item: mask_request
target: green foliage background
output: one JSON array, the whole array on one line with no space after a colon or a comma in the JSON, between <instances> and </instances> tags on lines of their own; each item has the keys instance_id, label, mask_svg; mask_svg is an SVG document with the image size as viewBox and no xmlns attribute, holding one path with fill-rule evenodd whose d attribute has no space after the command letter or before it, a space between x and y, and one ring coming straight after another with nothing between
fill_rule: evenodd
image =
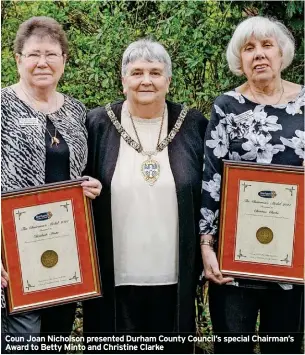
<instances>
[{"instance_id":1,"label":"green foliage background","mask_svg":"<svg viewBox=\"0 0 305 355\"><path fill-rule=\"evenodd\" d=\"M116 100L123 97L120 79L120 64L123 51L129 43L141 37L150 36L163 43L169 52L173 62L173 76L169 99L178 102L184 102L199 109L208 116L212 102L221 93L240 84L244 79L233 76L229 71L225 58L225 49L236 25L246 16L258 14L275 16L291 30L296 38L297 54L293 63L283 75L285 79L300 83L304 83L304 45L303 30L304 3L299 1L151 1L22 1L1 1L2 16L2 88L18 81L13 52L13 42L19 24L32 16L44 15L53 17L62 24L67 33L70 45L70 56L65 73L60 83L60 90L80 100L90 108Z\"/></svg>"}]
</instances>

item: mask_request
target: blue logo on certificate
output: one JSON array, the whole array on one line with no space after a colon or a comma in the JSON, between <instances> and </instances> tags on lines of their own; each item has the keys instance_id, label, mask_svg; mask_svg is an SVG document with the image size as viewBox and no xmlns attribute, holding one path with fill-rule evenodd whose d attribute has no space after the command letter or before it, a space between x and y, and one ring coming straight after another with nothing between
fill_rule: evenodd
<instances>
[{"instance_id":1,"label":"blue logo on certificate","mask_svg":"<svg viewBox=\"0 0 305 355\"><path fill-rule=\"evenodd\" d=\"M49 211L47 212L45 212L37 214L34 218L36 221L43 221L51 218L52 217L52 213Z\"/></svg>"},{"instance_id":2,"label":"blue logo on certificate","mask_svg":"<svg viewBox=\"0 0 305 355\"><path fill-rule=\"evenodd\" d=\"M271 191L265 190L267 191L262 191L258 192L258 194L260 197L267 198L275 198L277 195L275 191Z\"/></svg>"}]
</instances>

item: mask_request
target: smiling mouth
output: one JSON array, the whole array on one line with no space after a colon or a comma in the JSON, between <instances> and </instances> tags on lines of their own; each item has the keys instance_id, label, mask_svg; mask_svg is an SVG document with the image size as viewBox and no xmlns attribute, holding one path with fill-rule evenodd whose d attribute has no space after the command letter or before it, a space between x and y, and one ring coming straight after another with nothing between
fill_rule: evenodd
<instances>
[{"instance_id":1,"label":"smiling mouth","mask_svg":"<svg viewBox=\"0 0 305 355\"><path fill-rule=\"evenodd\" d=\"M267 65L257 65L253 68L256 69L258 70L267 68Z\"/></svg>"}]
</instances>

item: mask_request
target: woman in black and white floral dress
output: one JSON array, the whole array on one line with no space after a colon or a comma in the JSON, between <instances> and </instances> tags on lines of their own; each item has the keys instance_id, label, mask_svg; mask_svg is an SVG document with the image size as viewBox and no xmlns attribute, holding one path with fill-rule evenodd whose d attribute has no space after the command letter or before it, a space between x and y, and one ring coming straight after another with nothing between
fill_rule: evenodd
<instances>
[{"instance_id":1,"label":"woman in black and white floral dress","mask_svg":"<svg viewBox=\"0 0 305 355\"><path fill-rule=\"evenodd\" d=\"M234 279L222 276L212 244L217 241L221 178L223 164L222 159L255 162L265 164L277 164L301 166L304 160L304 145L305 141L304 120L305 87L281 79L281 71L291 64L294 54L294 40L287 28L277 21L257 16L245 20L236 28L227 50L227 59L231 71L237 75L244 75L247 80L243 85L218 97L214 103L210 122L206 134L205 160L200 227L201 237L201 248L206 278L210 280L210 309L214 333L234 336L254 333L258 312L260 310L260 334L275 336L294 336L293 341L283 342L261 342L262 353L300 353L303 325L303 287L288 284ZM245 342L215 343L215 353L253 353L253 342Z\"/></svg>"}]
</instances>

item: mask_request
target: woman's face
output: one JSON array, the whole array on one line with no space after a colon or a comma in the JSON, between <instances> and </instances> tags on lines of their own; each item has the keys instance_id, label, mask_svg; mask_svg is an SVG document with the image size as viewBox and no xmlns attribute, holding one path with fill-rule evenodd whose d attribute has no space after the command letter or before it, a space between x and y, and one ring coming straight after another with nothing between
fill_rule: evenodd
<instances>
[{"instance_id":1,"label":"woman's face","mask_svg":"<svg viewBox=\"0 0 305 355\"><path fill-rule=\"evenodd\" d=\"M54 41L47 37L42 38L35 36L31 36L25 41L22 52L21 54L16 54L16 60L21 80L25 81L29 86L40 88L45 88L56 87L56 86L64 71L66 56L62 54L62 50L60 45L58 42Z\"/></svg>"},{"instance_id":2,"label":"woman's face","mask_svg":"<svg viewBox=\"0 0 305 355\"><path fill-rule=\"evenodd\" d=\"M281 51L278 45L276 40L272 37L266 38L259 40L252 36L245 44L241 49L241 55L242 69L244 73L248 80L254 82L269 81L276 78L280 76L281 69L282 63L282 56Z\"/></svg>"},{"instance_id":3,"label":"woman's face","mask_svg":"<svg viewBox=\"0 0 305 355\"><path fill-rule=\"evenodd\" d=\"M136 60L134 63L128 63L126 75L122 78L122 82L125 94L128 100L135 104L145 105L155 103L163 103L170 84L170 79L166 76L164 63L158 62L159 61L150 62L143 60Z\"/></svg>"}]
</instances>

